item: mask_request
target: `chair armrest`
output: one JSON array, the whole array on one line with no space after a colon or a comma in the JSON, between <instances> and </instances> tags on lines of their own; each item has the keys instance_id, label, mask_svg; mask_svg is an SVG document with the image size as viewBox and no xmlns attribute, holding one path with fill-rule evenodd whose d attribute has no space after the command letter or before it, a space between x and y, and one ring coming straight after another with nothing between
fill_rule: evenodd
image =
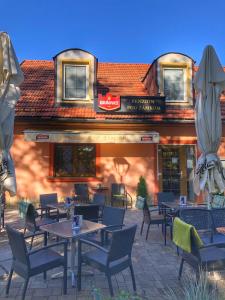
<instances>
[{"instance_id":1,"label":"chair armrest","mask_svg":"<svg viewBox=\"0 0 225 300\"><path fill-rule=\"evenodd\" d=\"M119 225L111 225L107 226L101 230L108 233L111 233L116 230L118 230L122 227L126 225L125 224L121 224Z\"/></svg>"},{"instance_id":2,"label":"chair armrest","mask_svg":"<svg viewBox=\"0 0 225 300\"><path fill-rule=\"evenodd\" d=\"M126 192L126 194L132 201L132 195L131 197L130 193Z\"/></svg>"},{"instance_id":3,"label":"chair armrest","mask_svg":"<svg viewBox=\"0 0 225 300\"><path fill-rule=\"evenodd\" d=\"M24 236L24 239L26 239L41 235L45 235L46 234L43 230L43 232L39 232L30 234Z\"/></svg>"},{"instance_id":4,"label":"chair armrest","mask_svg":"<svg viewBox=\"0 0 225 300\"><path fill-rule=\"evenodd\" d=\"M109 251L105 248L95 243L85 239L80 239L77 241L81 244L86 244L90 246L94 247L102 251L102 252L109 253Z\"/></svg>"},{"instance_id":5,"label":"chair armrest","mask_svg":"<svg viewBox=\"0 0 225 300\"><path fill-rule=\"evenodd\" d=\"M62 241L60 242L59 242L49 245L43 247L38 249L34 250L28 252L28 255L31 255L41 251L44 250L54 247L61 245L65 245L63 246L67 248L68 241Z\"/></svg>"}]
</instances>

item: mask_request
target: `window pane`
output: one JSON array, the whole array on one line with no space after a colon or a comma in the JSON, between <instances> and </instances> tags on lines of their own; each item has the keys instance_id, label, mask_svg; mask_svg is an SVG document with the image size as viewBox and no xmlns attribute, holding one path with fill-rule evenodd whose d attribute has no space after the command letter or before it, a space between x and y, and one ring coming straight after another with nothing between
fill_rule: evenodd
<instances>
[{"instance_id":1,"label":"window pane","mask_svg":"<svg viewBox=\"0 0 225 300\"><path fill-rule=\"evenodd\" d=\"M95 145L85 145L76 144L72 145L55 145L55 176L80 177L96 177L96 162Z\"/></svg>"},{"instance_id":2,"label":"window pane","mask_svg":"<svg viewBox=\"0 0 225 300\"><path fill-rule=\"evenodd\" d=\"M82 66L68 65L70 66L65 66L65 97L68 98L86 98L86 66Z\"/></svg>"},{"instance_id":3,"label":"window pane","mask_svg":"<svg viewBox=\"0 0 225 300\"><path fill-rule=\"evenodd\" d=\"M86 89L86 67L84 66L76 66L76 88L79 89Z\"/></svg>"},{"instance_id":4,"label":"window pane","mask_svg":"<svg viewBox=\"0 0 225 300\"><path fill-rule=\"evenodd\" d=\"M72 176L73 172L73 150L72 146L68 145L56 145L55 150L55 176Z\"/></svg>"},{"instance_id":5,"label":"window pane","mask_svg":"<svg viewBox=\"0 0 225 300\"><path fill-rule=\"evenodd\" d=\"M182 69L164 69L164 93L166 97L166 100L184 100L184 70Z\"/></svg>"}]
</instances>

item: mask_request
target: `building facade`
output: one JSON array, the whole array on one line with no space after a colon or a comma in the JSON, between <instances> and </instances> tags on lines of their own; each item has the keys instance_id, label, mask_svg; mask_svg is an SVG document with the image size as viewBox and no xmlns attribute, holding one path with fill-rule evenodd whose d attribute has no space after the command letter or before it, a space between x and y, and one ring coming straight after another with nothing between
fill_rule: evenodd
<instances>
[{"instance_id":1,"label":"building facade","mask_svg":"<svg viewBox=\"0 0 225 300\"><path fill-rule=\"evenodd\" d=\"M88 182L91 193L93 187L100 183L108 188L110 193L111 182L123 182L135 201L136 188L140 176L144 176L148 185L148 189L155 201L156 192L163 191L173 191L177 196L186 195L189 200L196 201L192 183L197 155L197 143L194 120L195 95L193 85L193 77L197 67L191 57L180 53L168 53L160 56L150 64L100 63L92 53L79 49L68 49L56 55L52 61L26 60L21 64L25 79L21 87L21 98L16 106L15 137L12 153L15 162L18 191L17 200L21 198L38 199L39 194L57 192L60 197L70 195L76 182ZM222 160L225 156L223 138L219 152ZM224 99L222 95L221 99L222 115L224 115Z\"/></svg>"}]
</instances>

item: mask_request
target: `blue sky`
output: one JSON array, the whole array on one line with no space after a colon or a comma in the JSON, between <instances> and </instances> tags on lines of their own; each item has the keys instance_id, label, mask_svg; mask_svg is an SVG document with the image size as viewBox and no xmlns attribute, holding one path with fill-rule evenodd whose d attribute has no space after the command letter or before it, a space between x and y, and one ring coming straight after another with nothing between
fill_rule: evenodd
<instances>
[{"instance_id":1,"label":"blue sky","mask_svg":"<svg viewBox=\"0 0 225 300\"><path fill-rule=\"evenodd\" d=\"M116 62L137 62L150 63L161 54L172 51L188 54L199 63L203 49L208 44L213 44L223 65L225 65L225 0L219 0L191 0L187 1L177 0L70 0L19 0L1 0L1 7L0 30L7 31L10 35L19 60L30 59L50 59L61 50L69 48L81 48L91 52L97 56L99 61Z\"/></svg>"}]
</instances>

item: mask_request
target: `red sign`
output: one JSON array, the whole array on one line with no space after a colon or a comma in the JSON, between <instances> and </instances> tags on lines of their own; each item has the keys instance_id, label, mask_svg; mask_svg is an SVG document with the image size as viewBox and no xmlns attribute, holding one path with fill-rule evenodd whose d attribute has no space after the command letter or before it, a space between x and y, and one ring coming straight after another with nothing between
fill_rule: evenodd
<instances>
[{"instance_id":1,"label":"red sign","mask_svg":"<svg viewBox=\"0 0 225 300\"><path fill-rule=\"evenodd\" d=\"M153 140L153 136L149 135L145 135L147 136L142 136L141 139L141 141L145 142L149 142Z\"/></svg>"},{"instance_id":2,"label":"red sign","mask_svg":"<svg viewBox=\"0 0 225 300\"><path fill-rule=\"evenodd\" d=\"M105 94L107 95L98 94L98 107L104 110L109 111L113 111L119 109L120 109L121 102L120 100L120 96L114 96L109 93Z\"/></svg>"},{"instance_id":3,"label":"red sign","mask_svg":"<svg viewBox=\"0 0 225 300\"><path fill-rule=\"evenodd\" d=\"M48 140L49 139L49 135L47 134L37 134L36 136L36 140Z\"/></svg>"}]
</instances>

